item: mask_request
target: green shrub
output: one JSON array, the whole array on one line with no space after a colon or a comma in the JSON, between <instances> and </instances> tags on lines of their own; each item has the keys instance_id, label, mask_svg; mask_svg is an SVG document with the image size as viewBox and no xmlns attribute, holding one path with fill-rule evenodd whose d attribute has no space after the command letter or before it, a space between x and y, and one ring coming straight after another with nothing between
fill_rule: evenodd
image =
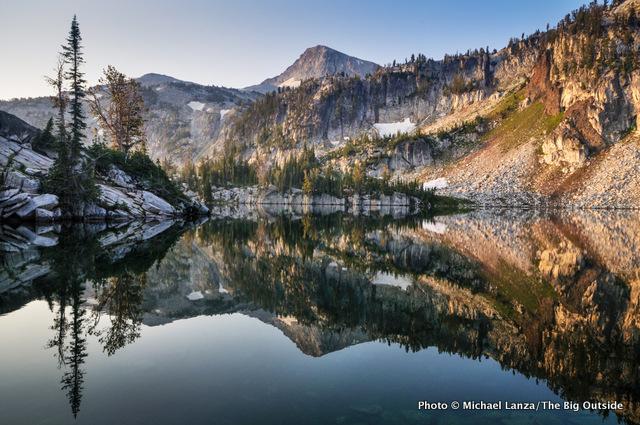
<instances>
[{"instance_id":1,"label":"green shrub","mask_svg":"<svg viewBox=\"0 0 640 425\"><path fill-rule=\"evenodd\" d=\"M162 168L144 153L140 152L135 152L127 156L122 152L112 149L101 143L98 143L91 146L88 150L89 155L93 159L95 166L95 171L99 174L106 175L110 170L112 166L117 167L139 182L144 189L157 195L174 205L187 199L178 187L175 182L173 182Z\"/></svg>"}]
</instances>

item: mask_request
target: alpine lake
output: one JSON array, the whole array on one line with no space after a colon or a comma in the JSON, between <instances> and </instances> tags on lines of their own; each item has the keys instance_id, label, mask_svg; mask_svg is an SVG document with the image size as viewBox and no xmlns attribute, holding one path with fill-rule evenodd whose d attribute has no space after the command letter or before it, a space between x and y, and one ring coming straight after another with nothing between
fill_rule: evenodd
<instances>
[{"instance_id":1,"label":"alpine lake","mask_svg":"<svg viewBox=\"0 0 640 425\"><path fill-rule=\"evenodd\" d=\"M640 408L640 211L579 211L476 210L466 213L432 216L321 214L217 214L198 223L164 222L56 225L52 227L0 224L0 423L9 425L86 424L564 424L639 423Z\"/></svg>"}]
</instances>

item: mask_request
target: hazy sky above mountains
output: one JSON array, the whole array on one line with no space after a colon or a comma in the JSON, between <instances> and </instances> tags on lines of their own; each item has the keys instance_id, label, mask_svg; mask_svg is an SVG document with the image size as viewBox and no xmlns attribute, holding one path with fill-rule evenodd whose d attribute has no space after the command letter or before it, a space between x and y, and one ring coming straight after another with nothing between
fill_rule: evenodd
<instances>
[{"instance_id":1,"label":"hazy sky above mountains","mask_svg":"<svg viewBox=\"0 0 640 425\"><path fill-rule=\"evenodd\" d=\"M66 37L73 14L77 14L84 41L87 79L94 84L103 68L111 64L132 77L154 71L197 83L241 87L258 83L283 71L308 47L323 44L348 54L383 64L419 53L437 59L448 53L487 46L493 49L505 46L509 38L554 24L567 13L586 2L577 0L537 0L529 1L497 0L422 1L396 0L324 0L320 1L286 0L171 1L167 0L143 1L0 0L2 53L3 63L0 67L0 99L45 95L51 93L42 76L52 73L59 47Z\"/></svg>"}]
</instances>

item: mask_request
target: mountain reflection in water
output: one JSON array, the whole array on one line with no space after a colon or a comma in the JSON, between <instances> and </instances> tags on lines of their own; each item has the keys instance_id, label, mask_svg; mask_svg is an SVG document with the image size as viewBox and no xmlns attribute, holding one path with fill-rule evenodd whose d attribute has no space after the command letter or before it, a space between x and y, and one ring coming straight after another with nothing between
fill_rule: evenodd
<instances>
[{"instance_id":1,"label":"mountain reflection in water","mask_svg":"<svg viewBox=\"0 0 640 425\"><path fill-rule=\"evenodd\" d=\"M51 366L60 368L60 386L68 400L73 416L80 418L89 359L100 354L87 346L94 339L105 355L117 357L120 350L144 340L143 329L195 317L239 313L279 329L304 355L320 357L369 341L382 341L416 353L434 346L438 351L473 359L492 359L523 377L538 380L567 401L621 401L625 408L613 414L632 424L640 421L639 353L640 299L640 226L638 213L582 212L558 215L506 210L427 218L393 218L340 215L290 217L214 218L198 225L167 222L108 226L91 224L34 229L4 226L0 238L0 338L5 330L1 324L36 300L44 300L52 313L50 322L32 324L49 329L49 339L38 342L52 355ZM379 415L379 407L364 407L366 414ZM344 423L356 421L348 415L336 415ZM413 408L421 393L406 402ZM416 423L426 417L416 412ZM413 421L405 415L399 424ZM595 412L606 419L610 412ZM424 382L423 386L447 385Z\"/></svg>"}]
</instances>

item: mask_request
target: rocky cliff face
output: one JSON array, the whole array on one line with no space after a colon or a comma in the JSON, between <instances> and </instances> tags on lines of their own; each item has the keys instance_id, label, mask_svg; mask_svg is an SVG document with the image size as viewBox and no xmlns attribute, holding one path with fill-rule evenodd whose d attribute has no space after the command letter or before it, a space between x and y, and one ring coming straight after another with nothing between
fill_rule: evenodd
<instances>
[{"instance_id":1,"label":"rocky cliff face","mask_svg":"<svg viewBox=\"0 0 640 425\"><path fill-rule=\"evenodd\" d=\"M472 154L461 157L453 163L424 168L417 176L427 181L436 177L448 179L449 187L445 192L471 198L482 204L501 205L548 205L582 207L636 208L640 207L640 182L637 177L638 157L638 143L637 122L640 109L638 66L637 60L640 48L640 27L630 10L640 9L637 1L629 0L618 7L593 6L577 11L571 19L562 21L556 29L544 34L530 78L524 88L516 92L514 105L502 120L494 119L492 132L480 133L480 143L471 150Z\"/></svg>"}]
</instances>

